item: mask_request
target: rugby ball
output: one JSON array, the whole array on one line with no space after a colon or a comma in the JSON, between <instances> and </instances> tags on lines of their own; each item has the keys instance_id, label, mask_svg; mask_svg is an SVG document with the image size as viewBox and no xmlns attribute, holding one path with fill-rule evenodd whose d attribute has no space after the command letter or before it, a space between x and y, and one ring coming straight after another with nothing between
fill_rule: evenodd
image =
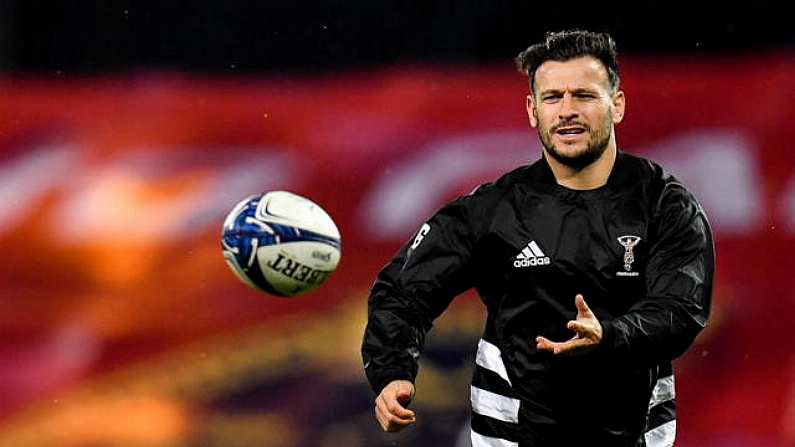
<instances>
[{"instance_id":1,"label":"rugby ball","mask_svg":"<svg viewBox=\"0 0 795 447\"><path fill-rule=\"evenodd\" d=\"M285 191L273 191L249 196L238 203L227 216L223 224L221 246L226 263L240 280L253 288L276 296L291 297L305 293L320 286L336 269L341 257L341 239L339 231L333 220L325 210L307 198Z\"/></svg>"}]
</instances>

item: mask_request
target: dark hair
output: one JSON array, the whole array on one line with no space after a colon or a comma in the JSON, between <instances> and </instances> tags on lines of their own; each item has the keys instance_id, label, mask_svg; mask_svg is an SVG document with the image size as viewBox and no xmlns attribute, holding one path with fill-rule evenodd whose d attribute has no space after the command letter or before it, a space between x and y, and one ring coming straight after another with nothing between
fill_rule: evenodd
<instances>
[{"instance_id":1,"label":"dark hair","mask_svg":"<svg viewBox=\"0 0 795 447\"><path fill-rule=\"evenodd\" d=\"M546 61L566 61L584 56L592 56L601 62L607 70L609 85L612 91L617 91L619 84L619 79L616 44L610 35L606 33L599 33L575 29L556 32L548 32L543 42L532 45L518 55L515 59L516 66L519 71L528 75L531 92L534 92L534 82L536 70Z\"/></svg>"}]
</instances>

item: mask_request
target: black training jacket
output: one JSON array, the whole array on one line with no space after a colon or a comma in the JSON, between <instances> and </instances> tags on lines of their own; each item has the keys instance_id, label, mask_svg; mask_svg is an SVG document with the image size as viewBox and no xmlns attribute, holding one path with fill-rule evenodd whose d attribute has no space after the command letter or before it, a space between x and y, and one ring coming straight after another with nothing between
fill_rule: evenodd
<instances>
[{"instance_id":1,"label":"black training jacket","mask_svg":"<svg viewBox=\"0 0 795 447\"><path fill-rule=\"evenodd\" d=\"M484 332L478 350L472 386L472 430L479 435L511 441L521 446L578 444L622 446L655 445L675 428L673 376L670 361L684 352L708 322L714 269L713 240L704 210L686 188L657 164L619 151L606 185L595 190L577 191L558 185L545 158L515 170L440 209L378 274L369 298L368 320L362 347L366 375L376 394L393 379L415 380L426 333L455 296L474 286L488 311ZM581 293L603 326L603 338L597 350L578 356L557 356L536 349L535 337L542 335L554 341L565 341L573 336L565 324L576 317L575 295Z\"/></svg>"}]
</instances>

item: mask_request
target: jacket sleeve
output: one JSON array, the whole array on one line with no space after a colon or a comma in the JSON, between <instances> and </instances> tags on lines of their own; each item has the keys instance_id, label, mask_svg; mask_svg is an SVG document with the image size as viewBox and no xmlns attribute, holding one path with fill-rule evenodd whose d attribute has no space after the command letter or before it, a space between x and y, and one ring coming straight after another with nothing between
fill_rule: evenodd
<instances>
[{"instance_id":1,"label":"jacket sleeve","mask_svg":"<svg viewBox=\"0 0 795 447\"><path fill-rule=\"evenodd\" d=\"M655 208L654 220L650 228L650 237L649 259L646 271L646 296L631 307L627 313L612 320L603 322L603 346L616 360L644 367L671 360L684 353L707 323L710 311L713 277L715 265L713 241L709 225L703 209L689 192L679 183L674 181L666 184Z\"/></svg>"},{"instance_id":2,"label":"jacket sleeve","mask_svg":"<svg viewBox=\"0 0 795 447\"><path fill-rule=\"evenodd\" d=\"M469 267L473 243L464 199L459 199L443 208L421 227L413 239L404 245L395 256L379 273L372 287L368 302L368 321L363 338L362 353L366 375L376 395L392 380L403 379L414 382L418 368L418 359L423 349L425 336L432 326L432 321L443 312L455 296L473 286Z\"/></svg>"}]
</instances>

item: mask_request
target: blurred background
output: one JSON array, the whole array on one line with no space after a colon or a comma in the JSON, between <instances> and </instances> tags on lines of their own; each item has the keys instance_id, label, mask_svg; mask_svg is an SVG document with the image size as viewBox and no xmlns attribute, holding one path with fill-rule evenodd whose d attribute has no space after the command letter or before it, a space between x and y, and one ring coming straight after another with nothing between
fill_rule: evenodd
<instances>
[{"instance_id":1,"label":"blurred background","mask_svg":"<svg viewBox=\"0 0 795 447\"><path fill-rule=\"evenodd\" d=\"M431 331L418 382L417 425L398 435L381 435L372 416L372 395L363 377L359 353L368 289L377 271L436 207L541 154L535 133L527 128L524 106L527 80L513 69L512 57L549 31L577 27L611 32L619 44L623 88L628 96L627 118L618 128L618 144L628 152L653 157L683 179L707 208L716 236L718 267L711 325L677 363L678 447L795 446L795 349L790 339L795 322L792 257L795 242L795 42L791 25L774 2L757 1L738 6L642 1L616 11L610 3L587 5L509 1L170 1L1 1L0 11L0 446L452 446L467 447L468 384L474 351L484 320L483 308L472 292L459 297ZM322 288L295 300L271 298L243 286L224 265L219 240L222 219L235 203L250 193L286 189L312 198L332 214L344 236L341 267Z\"/></svg>"}]
</instances>

